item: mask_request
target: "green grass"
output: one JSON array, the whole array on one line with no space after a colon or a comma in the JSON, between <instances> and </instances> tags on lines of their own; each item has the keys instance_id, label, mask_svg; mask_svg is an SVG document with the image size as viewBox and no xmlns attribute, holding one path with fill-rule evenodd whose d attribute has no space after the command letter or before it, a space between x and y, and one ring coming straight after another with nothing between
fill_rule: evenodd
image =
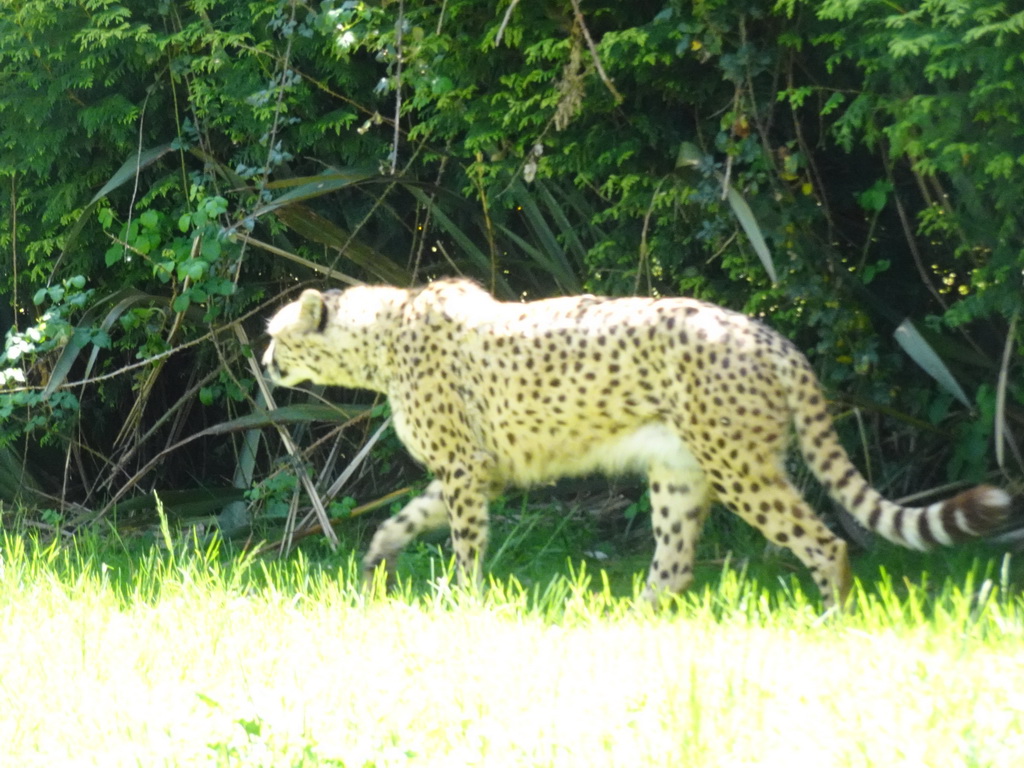
<instances>
[{"instance_id":1,"label":"green grass","mask_svg":"<svg viewBox=\"0 0 1024 768\"><path fill-rule=\"evenodd\" d=\"M354 562L312 562L305 556L269 563L199 547L145 547L136 552L92 538L61 548L7 533L0 541L0 765L195 766L721 766L754 765L887 766L1006 766L1024 753L1024 602L1009 595L1008 570L979 564L958 577L918 586L885 577L857 590L854 610L824 618L794 578L752 579L733 568L718 569L672 609L655 615L616 595L607 580L581 566L526 589L508 578L493 583L481 598L425 585L394 598L368 598L358 586Z\"/></svg>"}]
</instances>

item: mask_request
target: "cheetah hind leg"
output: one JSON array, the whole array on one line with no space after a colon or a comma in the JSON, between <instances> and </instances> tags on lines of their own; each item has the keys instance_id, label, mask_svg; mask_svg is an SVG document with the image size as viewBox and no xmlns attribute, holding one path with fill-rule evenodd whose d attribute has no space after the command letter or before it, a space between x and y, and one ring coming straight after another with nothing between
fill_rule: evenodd
<instances>
[{"instance_id":1,"label":"cheetah hind leg","mask_svg":"<svg viewBox=\"0 0 1024 768\"><path fill-rule=\"evenodd\" d=\"M695 547L709 510L710 490L706 476L698 466L676 467L656 465L649 469L648 474L652 512L652 526L656 543L655 554L651 564L643 599L653 606L659 605L668 594L680 594L692 583Z\"/></svg>"},{"instance_id":2,"label":"cheetah hind leg","mask_svg":"<svg viewBox=\"0 0 1024 768\"><path fill-rule=\"evenodd\" d=\"M770 541L788 548L808 569L822 596L826 610L846 605L852 582L846 543L829 530L790 482L781 466L781 460L772 461L764 457L758 463L764 474L756 479L737 472L720 471L721 481L714 484L718 497L732 511L759 530ZM752 484L756 486L756 493L747 490Z\"/></svg>"},{"instance_id":3,"label":"cheetah hind leg","mask_svg":"<svg viewBox=\"0 0 1024 768\"><path fill-rule=\"evenodd\" d=\"M376 585L378 570L383 569L385 586L389 589L395 586L395 564L398 554L420 534L449 524L440 481L436 480L429 484L423 493L412 500L395 515L382 523L373 536L369 549L363 560L363 570L366 584L372 588Z\"/></svg>"}]
</instances>

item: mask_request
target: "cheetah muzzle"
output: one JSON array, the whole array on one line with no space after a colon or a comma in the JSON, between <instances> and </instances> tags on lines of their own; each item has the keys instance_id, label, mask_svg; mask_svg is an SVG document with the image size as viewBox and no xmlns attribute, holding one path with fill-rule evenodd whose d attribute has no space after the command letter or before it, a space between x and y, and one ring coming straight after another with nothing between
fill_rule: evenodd
<instances>
[{"instance_id":1,"label":"cheetah muzzle","mask_svg":"<svg viewBox=\"0 0 1024 768\"><path fill-rule=\"evenodd\" d=\"M905 507L884 499L858 472L839 443L821 388L805 357L788 340L750 317L693 299L566 297L523 303L499 302L470 280L445 279L414 290L363 286L323 293L310 289L271 318L265 364L276 383L292 386L304 381L380 391L389 397L397 433L411 454L437 477L424 492L377 530L363 564L370 573L381 562L391 563L404 546L423 531L449 523L460 579L478 579L488 537L488 501L508 484L527 486L590 472L642 472L648 477L656 548L647 581L646 598L683 591L692 580L695 546L711 502L716 498L774 542L788 547L810 570L827 607L844 601L851 585L846 547L823 523L793 487L784 470L784 455L791 424L805 461L833 499L869 529L898 544L921 550L989 532L1006 517L1011 498L997 487L979 486L927 507Z\"/></svg>"}]
</instances>

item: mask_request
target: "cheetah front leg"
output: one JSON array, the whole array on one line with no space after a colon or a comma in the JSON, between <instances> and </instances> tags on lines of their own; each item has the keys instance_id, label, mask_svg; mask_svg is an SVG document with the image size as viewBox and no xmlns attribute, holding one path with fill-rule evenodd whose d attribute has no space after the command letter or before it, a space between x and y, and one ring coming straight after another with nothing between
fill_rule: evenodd
<instances>
[{"instance_id":1,"label":"cheetah front leg","mask_svg":"<svg viewBox=\"0 0 1024 768\"><path fill-rule=\"evenodd\" d=\"M460 586L480 585L481 577L481 563L486 552L488 537L488 503L490 486L482 472L473 472L463 467L456 467L440 473L440 477L429 484L423 493L411 501L397 514L380 525L374 536L363 562L364 575L371 584L377 568L383 564L386 571L388 585L393 585L395 576L395 561L399 553L420 534L449 524Z\"/></svg>"},{"instance_id":2,"label":"cheetah front leg","mask_svg":"<svg viewBox=\"0 0 1024 768\"><path fill-rule=\"evenodd\" d=\"M702 470L696 466L682 468L656 464L648 473L652 511L652 525L656 543L656 548L643 597L647 601L655 605L665 593L679 594L692 583L695 547L708 512L710 500L710 486Z\"/></svg>"},{"instance_id":3,"label":"cheetah front leg","mask_svg":"<svg viewBox=\"0 0 1024 768\"><path fill-rule=\"evenodd\" d=\"M487 550L489 528L488 509L491 486L487 479L488 460L481 457L472 469L463 465L456 465L444 473L442 479L442 493L447 510L459 584L464 587L479 587L482 580L482 562Z\"/></svg>"},{"instance_id":4,"label":"cheetah front leg","mask_svg":"<svg viewBox=\"0 0 1024 768\"><path fill-rule=\"evenodd\" d=\"M380 525L372 540L368 551L363 560L364 575L368 583L372 583L377 567L383 565L386 570L388 585L393 585L395 578L395 561L398 555L411 541L424 532L438 528L446 524L448 519L440 480L434 480L427 487L423 493L412 500L395 515Z\"/></svg>"}]
</instances>

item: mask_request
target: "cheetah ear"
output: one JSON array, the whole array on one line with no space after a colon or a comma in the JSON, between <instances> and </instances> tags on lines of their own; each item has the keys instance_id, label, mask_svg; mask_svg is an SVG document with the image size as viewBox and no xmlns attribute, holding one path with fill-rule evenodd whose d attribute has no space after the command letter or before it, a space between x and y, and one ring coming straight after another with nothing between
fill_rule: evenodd
<instances>
[{"instance_id":1,"label":"cheetah ear","mask_svg":"<svg viewBox=\"0 0 1024 768\"><path fill-rule=\"evenodd\" d=\"M326 317L326 313L322 292L312 289L307 289L302 292L298 301L299 309L299 316L297 325L305 332L316 330L318 332L322 331Z\"/></svg>"}]
</instances>

